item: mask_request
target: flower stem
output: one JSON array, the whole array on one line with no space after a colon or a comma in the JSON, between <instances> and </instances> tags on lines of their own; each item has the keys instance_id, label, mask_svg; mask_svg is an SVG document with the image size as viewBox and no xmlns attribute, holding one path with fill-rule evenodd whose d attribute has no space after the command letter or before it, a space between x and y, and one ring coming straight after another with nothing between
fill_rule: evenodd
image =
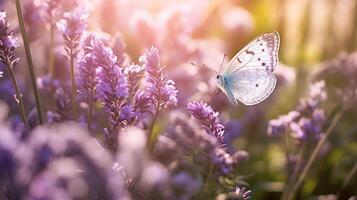
<instances>
[{"instance_id":1,"label":"flower stem","mask_svg":"<svg viewBox=\"0 0 357 200\"><path fill-rule=\"evenodd\" d=\"M15 87L16 97L16 101L18 105L20 113L21 113L21 117L23 121L26 128L27 130L28 128L28 122L26 113L24 104L23 97L18 86L13 69L13 66L9 60L7 59L6 63L11 79L13 83L14 89Z\"/></svg>"},{"instance_id":2,"label":"flower stem","mask_svg":"<svg viewBox=\"0 0 357 200\"><path fill-rule=\"evenodd\" d=\"M342 112L338 112L334 117L326 132L321 138L314 149L305 166L302 172L299 176L297 180L293 186L291 190L287 195L287 196L286 200L291 200L294 196L296 192L299 188L306 176L312 164L315 160L321 148L325 143L326 142L328 137L329 137L336 126L340 118L341 118Z\"/></svg>"},{"instance_id":3,"label":"flower stem","mask_svg":"<svg viewBox=\"0 0 357 200\"><path fill-rule=\"evenodd\" d=\"M155 135L153 132L154 127L156 123L159 113L160 107L160 103L159 101L156 107L154 116L152 121L151 126L149 130L149 136L146 142L146 146L149 150L150 152L154 149L155 143L154 139Z\"/></svg>"},{"instance_id":4,"label":"flower stem","mask_svg":"<svg viewBox=\"0 0 357 200\"><path fill-rule=\"evenodd\" d=\"M347 185L348 185L355 175L357 171L357 162L356 162L351 170L345 179L342 186L341 186L340 190L337 195L337 198L335 199L340 199L340 195L344 193L343 192Z\"/></svg>"},{"instance_id":5,"label":"flower stem","mask_svg":"<svg viewBox=\"0 0 357 200\"><path fill-rule=\"evenodd\" d=\"M76 89L75 74L74 57L73 53L73 49L71 49L70 62L71 78L72 92L71 99L72 105L74 109L72 110L76 110Z\"/></svg>"},{"instance_id":6,"label":"flower stem","mask_svg":"<svg viewBox=\"0 0 357 200\"><path fill-rule=\"evenodd\" d=\"M15 0L16 5L17 15L23 40L28 66L29 71L33 89L34 93L37 111L40 124L43 124L43 116L41 107L41 103L39 94L36 82L36 78L30 50L28 38L25 28L24 21L22 13L20 1L19 0Z\"/></svg>"},{"instance_id":7,"label":"flower stem","mask_svg":"<svg viewBox=\"0 0 357 200\"><path fill-rule=\"evenodd\" d=\"M55 76L54 75L54 27L51 23L50 28L50 39L49 56L49 72L51 77Z\"/></svg>"},{"instance_id":8,"label":"flower stem","mask_svg":"<svg viewBox=\"0 0 357 200\"><path fill-rule=\"evenodd\" d=\"M89 100L88 107L89 105L88 109L87 118L87 122L88 130L92 129L91 128L92 119L93 111L93 99L94 93L93 95L93 90L91 90L90 98Z\"/></svg>"}]
</instances>

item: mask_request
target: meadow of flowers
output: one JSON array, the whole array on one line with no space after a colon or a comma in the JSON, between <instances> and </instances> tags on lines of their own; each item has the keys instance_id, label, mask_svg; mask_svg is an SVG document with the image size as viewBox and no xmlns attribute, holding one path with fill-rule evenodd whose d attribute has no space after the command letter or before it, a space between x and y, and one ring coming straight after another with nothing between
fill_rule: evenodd
<instances>
[{"instance_id":1,"label":"meadow of flowers","mask_svg":"<svg viewBox=\"0 0 357 200\"><path fill-rule=\"evenodd\" d=\"M314 0L122 0L0 0L0 199L8 200L19 199L44 200L91 199L218 200L277 199L283 200L304 199L330 200L357 199L357 0L330 1ZM211 69L218 71L224 54L231 58L246 44L260 34L274 30L280 33L281 41L279 57L280 62L275 72L277 85L272 95L258 105L246 106L240 103L237 107L233 106L222 92L217 90L216 74Z\"/></svg>"}]
</instances>

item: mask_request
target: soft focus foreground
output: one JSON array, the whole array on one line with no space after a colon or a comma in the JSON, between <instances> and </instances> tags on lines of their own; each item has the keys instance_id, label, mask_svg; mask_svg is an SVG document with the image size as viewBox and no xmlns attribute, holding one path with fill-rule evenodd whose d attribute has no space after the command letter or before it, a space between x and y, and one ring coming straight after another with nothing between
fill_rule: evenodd
<instances>
[{"instance_id":1,"label":"soft focus foreground","mask_svg":"<svg viewBox=\"0 0 357 200\"><path fill-rule=\"evenodd\" d=\"M145 0L38 0L0 1L0 199L175 199L179 200L198 199L235 200L258 199L356 199L357 145L357 51L357 1L287 0L206 0L181 1ZM217 85L214 73L210 70L192 65L206 66L217 71L225 53L231 58L246 44L256 36L273 30L278 31L281 37L280 62L275 73L278 79L277 87L270 97L256 106L232 106L224 94L216 91ZM30 74L32 61L35 74ZM34 94L35 90L39 90L39 99ZM25 25L25 31L21 29L21 22ZM27 44L32 52L25 50Z\"/></svg>"}]
</instances>

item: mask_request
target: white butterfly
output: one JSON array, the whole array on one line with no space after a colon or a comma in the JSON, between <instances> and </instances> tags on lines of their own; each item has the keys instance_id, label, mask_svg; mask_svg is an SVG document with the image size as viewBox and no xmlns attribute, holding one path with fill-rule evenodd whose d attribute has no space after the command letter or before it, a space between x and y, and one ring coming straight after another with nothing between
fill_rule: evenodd
<instances>
[{"instance_id":1,"label":"white butterfly","mask_svg":"<svg viewBox=\"0 0 357 200\"><path fill-rule=\"evenodd\" d=\"M236 106L238 105L238 100L246 105L254 105L266 99L273 91L276 85L276 77L271 73L276 69L278 62L278 53L280 41L279 33L273 32L265 33L252 41L233 57L233 58L224 68L222 73L219 71L217 76L218 86L227 96L232 104Z\"/></svg>"}]
</instances>

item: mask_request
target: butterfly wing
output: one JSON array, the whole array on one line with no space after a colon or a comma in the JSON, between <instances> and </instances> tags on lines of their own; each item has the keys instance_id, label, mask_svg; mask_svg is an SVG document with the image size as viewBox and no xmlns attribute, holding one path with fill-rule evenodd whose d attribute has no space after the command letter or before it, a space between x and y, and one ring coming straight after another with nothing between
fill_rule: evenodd
<instances>
[{"instance_id":1,"label":"butterfly wing","mask_svg":"<svg viewBox=\"0 0 357 200\"><path fill-rule=\"evenodd\" d=\"M266 33L256 38L241 50L228 64L223 73L223 77L225 77L225 92L231 101L233 102L229 96L230 93L232 95L237 99L246 105L254 105L266 99L273 91L276 85L276 78L272 73L275 69L278 63L278 53L280 42L279 34L275 31L273 32Z\"/></svg>"},{"instance_id":2,"label":"butterfly wing","mask_svg":"<svg viewBox=\"0 0 357 200\"><path fill-rule=\"evenodd\" d=\"M264 69L259 69L255 68L249 69L243 69L229 75L226 78L227 83L226 87L227 93L226 91L227 97L229 93L246 105L254 105L261 102L269 96L273 91L276 85L276 78L273 74L269 72Z\"/></svg>"},{"instance_id":3,"label":"butterfly wing","mask_svg":"<svg viewBox=\"0 0 357 200\"><path fill-rule=\"evenodd\" d=\"M278 64L278 53L280 42L280 38L277 32L273 31L273 32L266 33L256 38L247 45L239 52L234 56L232 60L228 63L226 68L223 71L223 75L228 75L237 71L244 68L251 68L264 69L269 72L273 72Z\"/></svg>"}]
</instances>

